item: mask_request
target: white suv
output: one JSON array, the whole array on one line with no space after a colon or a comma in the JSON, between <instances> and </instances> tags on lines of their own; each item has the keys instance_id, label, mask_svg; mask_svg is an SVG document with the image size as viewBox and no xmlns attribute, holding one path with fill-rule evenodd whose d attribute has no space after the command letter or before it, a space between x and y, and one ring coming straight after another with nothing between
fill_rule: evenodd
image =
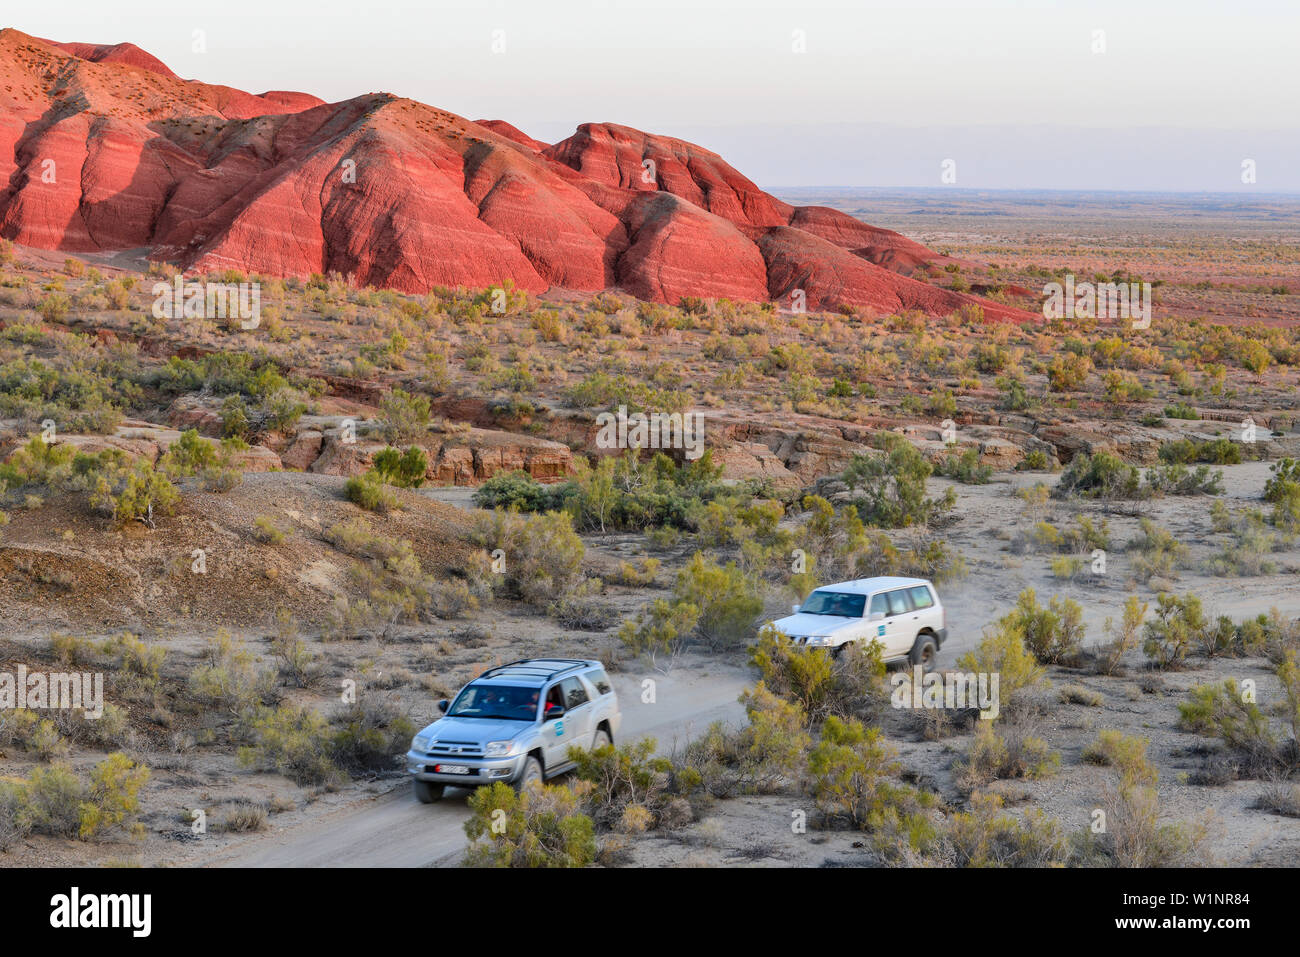
<instances>
[{"instance_id":1,"label":"white suv","mask_svg":"<svg viewBox=\"0 0 1300 957\"><path fill-rule=\"evenodd\" d=\"M810 593L802 605L795 605L791 616L774 621L769 624L799 645L837 649L849 642L879 640L886 662L903 659L928 671L932 669L939 649L947 637L946 614L932 583L920 578L878 577L822 586Z\"/></svg>"}]
</instances>

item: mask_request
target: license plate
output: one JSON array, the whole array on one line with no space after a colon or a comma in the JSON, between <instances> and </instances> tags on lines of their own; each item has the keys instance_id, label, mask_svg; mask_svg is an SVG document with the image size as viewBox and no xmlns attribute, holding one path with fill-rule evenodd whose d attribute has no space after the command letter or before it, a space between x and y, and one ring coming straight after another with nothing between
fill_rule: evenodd
<instances>
[{"instance_id":1,"label":"license plate","mask_svg":"<svg viewBox=\"0 0 1300 957\"><path fill-rule=\"evenodd\" d=\"M460 775L466 775L470 774L471 770L468 766L458 765L449 765L443 764L434 766L436 773Z\"/></svg>"}]
</instances>

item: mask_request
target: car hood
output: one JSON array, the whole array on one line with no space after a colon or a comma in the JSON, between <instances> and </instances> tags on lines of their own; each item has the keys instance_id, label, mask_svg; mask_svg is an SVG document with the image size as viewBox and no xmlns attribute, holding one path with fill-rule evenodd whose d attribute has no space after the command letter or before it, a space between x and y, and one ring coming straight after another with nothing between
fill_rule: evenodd
<instances>
[{"instance_id":1,"label":"car hood","mask_svg":"<svg viewBox=\"0 0 1300 957\"><path fill-rule=\"evenodd\" d=\"M859 617L854 618L838 616L799 613L772 622L771 625L790 637L799 637L827 635L851 625L863 623L864 619Z\"/></svg>"},{"instance_id":2,"label":"car hood","mask_svg":"<svg viewBox=\"0 0 1300 957\"><path fill-rule=\"evenodd\" d=\"M437 741L447 741L470 742L482 744L492 741L510 740L533 725L527 721L449 717L444 717L432 723L419 732L419 735L428 735Z\"/></svg>"}]
</instances>

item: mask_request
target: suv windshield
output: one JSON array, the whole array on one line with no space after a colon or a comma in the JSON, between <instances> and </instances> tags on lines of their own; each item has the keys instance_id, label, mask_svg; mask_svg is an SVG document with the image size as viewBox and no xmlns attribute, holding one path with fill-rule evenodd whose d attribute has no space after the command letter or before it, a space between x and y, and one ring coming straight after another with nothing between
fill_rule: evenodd
<instances>
[{"instance_id":1,"label":"suv windshield","mask_svg":"<svg viewBox=\"0 0 1300 957\"><path fill-rule=\"evenodd\" d=\"M447 712L448 717L484 718L526 721L534 721L537 715L539 692L536 688L505 686L483 683L470 683L458 696Z\"/></svg>"},{"instance_id":2,"label":"suv windshield","mask_svg":"<svg viewBox=\"0 0 1300 957\"><path fill-rule=\"evenodd\" d=\"M799 613L857 618L862 618L865 602L865 595L814 591L808 597L806 601L799 609Z\"/></svg>"}]
</instances>

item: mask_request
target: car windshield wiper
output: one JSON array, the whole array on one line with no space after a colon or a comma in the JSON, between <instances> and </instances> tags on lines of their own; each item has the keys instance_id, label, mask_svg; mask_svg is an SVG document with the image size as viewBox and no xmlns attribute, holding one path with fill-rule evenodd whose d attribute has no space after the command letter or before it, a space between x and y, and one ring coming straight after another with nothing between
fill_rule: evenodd
<instances>
[{"instance_id":1,"label":"car windshield wiper","mask_svg":"<svg viewBox=\"0 0 1300 957\"><path fill-rule=\"evenodd\" d=\"M515 720L525 721L532 719L506 715L492 714L479 714L458 713L447 715L451 717L478 718L482 719Z\"/></svg>"}]
</instances>

